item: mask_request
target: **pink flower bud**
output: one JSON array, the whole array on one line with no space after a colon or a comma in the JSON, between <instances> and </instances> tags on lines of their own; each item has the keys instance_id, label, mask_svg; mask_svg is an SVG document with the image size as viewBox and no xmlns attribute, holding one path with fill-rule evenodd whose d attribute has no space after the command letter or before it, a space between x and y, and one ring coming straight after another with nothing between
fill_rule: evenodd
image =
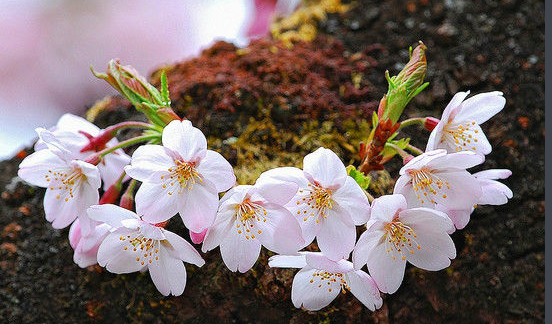
<instances>
[{"instance_id":1,"label":"pink flower bud","mask_svg":"<svg viewBox=\"0 0 552 324\"><path fill-rule=\"evenodd\" d=\"M119 198L121 191L122 187L122 183L118 181L119 182L116 182L108 188L108 189L102 196L99 202L100 206L102 204L113 204Z\"/></svg>"},{"instance_id":2,"label":"pink flower bud","mask_svg":"<svg viewBox=\"0 0 552 324\"><path fill-rule=\"evenodd\" d=\"M432 117L426 117L424 121L424 127L429 131L431 131L436 127L440 120L436 118Z\"/></svg>"},{"instance_id":3,"label":"pink flower bud","mask_svg":"<svg viewBox=\"0 0 552 324\"><path fill-rule=\"evenodd\" d=\"M167 124L174 120L182 121L182 119L169 107L165 107L158 109L157 114L157 115L161 120Z\"/></svg>"}]
</instances>

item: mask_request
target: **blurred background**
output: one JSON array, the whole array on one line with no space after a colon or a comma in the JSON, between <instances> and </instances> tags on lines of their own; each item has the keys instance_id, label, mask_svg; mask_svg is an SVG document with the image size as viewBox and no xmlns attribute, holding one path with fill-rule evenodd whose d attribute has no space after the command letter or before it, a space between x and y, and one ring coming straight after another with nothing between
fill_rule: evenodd
<instances>
[{"instance_id":1,"label":"blurred background","mask_svg":"<svg viewBox=\"0 0 552 324\"><path fill-rule=\"evenodd\" d=\"M30 145L36 136L34 129L39 126L49 127L54 125L59 117L66 112L81 114L96 100L114 92L106 83L93 77L89 69L90 64L98 71L104 71L109 59L118 57L123 64L130 64L146 75L156 67L195 55L216 40L224 39L244 46L250 38L267 33L269 22L273 14L293 10L298 0L183 0L179 1L163 0L91 0L85 1L63 0L0 0L0 160L8 158L25 146Z\"/></svg>"}]
</instances>

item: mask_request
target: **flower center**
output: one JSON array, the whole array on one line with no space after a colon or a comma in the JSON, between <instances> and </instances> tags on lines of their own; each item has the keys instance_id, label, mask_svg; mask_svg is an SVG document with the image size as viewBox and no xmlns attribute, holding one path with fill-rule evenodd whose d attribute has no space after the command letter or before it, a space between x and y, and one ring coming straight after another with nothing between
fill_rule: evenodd
<instances>
[{"instance_id":1,"label":"flower center","mask_svg":"<svg viewBox=\"0 0 552 324\"><path fill-rule=\"evenodd\" d=\"M73 188L80 185L82 181L86 180L86 176L82 172L80 168L75 167L70 173L66 173L62 171L57 171L48 170L48 172L45 176L47 182L50 182L49 190L58 190L58 194L55 199L62 200L68 202L70 198L74 198L74 193Z\"/></svg>"},{"instance_id":2,"label":"flower center","mask_svg":"<svg viewBox=\"0 0 552 324\"><path fill-rule=\"evenodd\" d=\"M320 217L327 218L327 209L332 209L334 204L332 197L333 191L330 189L324 188L316 184L309 183L307 189L299 189L299 194L305 194L305 197L297 201L297 205L304 204L304 208L297 211L297 215L303 215L303 221L307 221L309 217L314 217L317 224L320 222Z\"/></svg>"},{"instance_id":3,"label":"flower center","mask_svg":"<svg viewBox=\"0 0 552 324\"><path fill-rule=\"evenodd\" d=\"M331 292L332 290L332 283L339 283L342 291L344 294L348 290L350 290L350 286L345 279L342 273L332 273L322 270L320 270L313 273L310 282L312 284L318 283L318 288L322 288L325 282L328 287L328 291Z\"/></svg>"},{"instance_id":4,"label":"flower center","mask_svg":"<svg viewBox=\"0 0 552 324\"><path fill-rule=\"evenodd\" d=\"M256 238L255 232L258 234L262 234L262 230L255 228L256 222L266 222L266 217L267 213L266 209L259 204L252 202L248 199L245 199L244 201L236 206L236 229L239 234L243 234L247 240Z\"/></svg>"},{"instance_id":5,"label":"flower center","mask_svg":"<svg viewBox=\"0 0 552 324\"><path fill-rule=\"evenodd\" d=\"M424 169L414 170L409 171L409 174L412 178L412 184L414 189L416 193L417 198L422 204L428 201L434 204L436 203L435 196L439 194L444 200L448 197L446 193L442 193L445 189L450 190L451 189L450 185L448 181L443 181L437 176L428 170Z\"/></svg>"},{"instance_id":6,"label":"flower center","mask_svg":"<svg viewBox=\"0 0 552 324\"><path fill-rule=\"evenodd\" d=\"M149 238L145 238L142 234L135 235L137 236L132 235L120 236L119 240L126 242L127 244L123 246L123 250L127 251L129 249L137 253L136 261L142 265L151 264L155 261L159 260L159 255L158 257L160 241Z\"/></svg>"},{"instance_id":7,"label":"flower center","mask_svg":"<svg viewBox=\"0 0 552 324\"><path fill-rule=\"evenodd\" d=\"M460 151L472 149L472 150L476 150L475 143L479 142L475 135L480 131L474 126L478 125L473 121L469 122L463 123L452 123L450 122L445 125L443 129L444 131L444 135L440 142L446 141L454 146L456 151Z\"/></svg>"},{"instance_id":8,"label":"flower center","mask_svg":"<svg viewBox=\"0 0 552 324\"><path fill-rule=\"evenodd\" d=\"M196 164L192 162L186 162L179 160L175 160L175 166L168 169L169 175L163 175L159 177L167 182L162 185L163 188L171 188L167 191L168 195L173 195L175 191L179 194L183 193L183 189L187 188L190 191L197 182L202 183L202 180L196 167Z\"/></svg>"},{"instance_id":9,"label":"flower center","mask_svg":"<svg viewBox=\"0 0 552 324\"><path fill-rule=\"evenodd\" d=\"M393 254L392 258L396 259L395 253L401 255L403 260L407 259L406 258L403 253L403 252L407 251L414 255L415 249L421 249L420 245L416 241L417 236L411 228L400 221L396 220L386 224L384 228L386 233L384 237L387 253L392 252Z\"/></svg>"}]
</instances>

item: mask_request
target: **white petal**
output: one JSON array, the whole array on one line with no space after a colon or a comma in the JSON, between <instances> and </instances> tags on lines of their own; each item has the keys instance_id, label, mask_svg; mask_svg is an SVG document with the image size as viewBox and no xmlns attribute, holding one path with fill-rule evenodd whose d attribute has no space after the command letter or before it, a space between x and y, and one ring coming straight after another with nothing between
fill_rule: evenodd
<instances>
[{"instance_id":1,"label":"white petal","mask_svg":"<svg viewBox=\"0 0 552 324\"><path fill-rule=\"evenodd\" d=\"M144 221L151 223L157 223L166 221L178 213L177 199L182 199L176 194L168 195L172 190L168 185L167 188L163 188L161 184L157 184L146 182L142 183L135 196L137 214L141 216Z\"/></svg>"},{"instance_id":2,"label":"white petal","mask_svg":"<svg viewBox=\"0 0 552 324\"><path fill-rule=\"evenodd\" d=\"M366 196L362 188L358 185L354 179L348 176L343 186L341 187L333 193L333 198L337 203L340 206L348 212L356 225L361 225L366 223L370 217L370 205Z\"/></svg>"},{"instance_id":3,"label":"white petal","mask_svg":"<svg viewBox=\"0 0 552 324\"><path fill-rule=\"evenodd\" d=\"M301 254L299 255L276 255L269 258L268 264L270 267L287 268L302 268L306 266L306 254Z\"/></svg>"},{"instance_id":4,"label":"white petal","mask_svg":"<svg viewBox=\"0 0 552 324\"><path fill-rule=\"evenodd\" d=\"M140 234L144 236L144 238L156 240L161 241L166 239L164 230L160 227L144 222L140 220L127 219L122 221L122 224L126 227L130 229L139 228Z\"/></svg>"},{"instance_id":5,"label":"white petal","mask_svg":"<svg viewBox=\"0 0 552 324\"><path fill-rule=\"evenodd\" d=\"M322 253L312 252L305 252L306 262L308 267L321 270L324 270L331 273L345 273L353 271L353 264L348 261L343 259L335 261L328 258Z\"/></svg>"},{"instance_id":6,"label":"white petal","mask_svg":"<svg viewBox=\"0 0 552 324\"><path fill-rule=\"evenodd\" d=\"M178 153L184 162L197 162L205 156L207 148L207 142L205 137L201 131L197 128L193 127L189 120L180 121L174 120L167 125L163 130L162 139L163 146L164 146Z\"/></svg>"},{"instance_id":7,"label":"white petal","mask_svg":"<svg viewBox=\"0 0 552 324\"><path fill-rule=\"evenodd\" d=\"M261 185L265 182L271 180L275 180L285 182L292 182L303 188L307 187L309 182L305 176L303 171L297 168L293 167L280 167L278 168L272 169L264 172L260 175L256 182L257 185Z\"/></svg>"},{"instance_id":8,"label":"white petal","mask_svg":"<svg viewBox=\"0 0 552 324\"><path fill-rule=\"evenodd\" d=\"M403 175L407 174L407 171L412 170L418 170L422 168L427 165L431 161L442 157L446 155L447 151L443 149L438 149L426 152L420 155L415 157L400 169L399 174Z\"/></svg>"},{"instance_id":9,"label":"white petal","mask_svg":"<svg viewBox=\"0 0 552 324\"><path fill-rule=\"evenodd\" d=\"M62 173L71 172L67 163L58 156L49 150L41 150L31 154L24 159L19 166L18 175L19 177L30 184L42 187L48 187L50 181L47 181L46 175L51 176L50 173L57 172L64 172Z\"/></svg>"},{"instance_id":10,"label":"white petal","mask_svg":"<svg viewBox=\"0 0 552 324\"><path fill-rule=\"evenodd\" d=\"M443 212L437 210L421 207L419 208L415 208L404 210L399 213L399 219L404 223L408 225L419 226L423 226L425 230L429 231L440 232L445 232L449 230L453 225L451 219Z\"/></svg>"},{"instance_id":11,"label":"white petal","mask_svg":"<svg viewBox=\"0 0 552 324\"><path fill-rule=\"evenodd\" d=\"M227 190L236 184L236 178L232 167L228 161L219 153L208 149L205 156L201 161L197 169L202 177L210 181L215 185L217 192L222 192Z\"/></svg>"},{"instance_id":12,"label":"white petal","mask_svg":"<svg viewBox=\"0 0 552 324\"><path fill-rule=\"evenodd\" d=\"M52 226L57 229L61 229L70 225L78 216L83 211L81 202L78 199L79 187L75 193L75 198L70 198L65 202L65 196L61 196L58 192L60 190L51 190L49 187L46 191L44 198L44 207L46 219L50 222L52 222Z\"/></svg>"},{"instance_id":13,"label":"white petal","mask_svg":"<svg viewBox=\"0 0 552 324\"><path fill-rule=\"evenodd\" d=\"M407 204L406 200L404 196L400 194L395 194L391 195L385 195L375 199L372 203L371 219L379 220L387 222L391 222L394 218L398 211L403 210L407 208Z\"/></svg>"},{"instance_id":14,"label":"white petal","mask_svg":"<svg viewBox=\"0 0 552 324\"><path fill-rule=\"evenodd\" d=\"M171 257L168 251L166 251L164 247L160 247L159 252L159 259L152 262L148 267L152 280L158 290L162 295L167 296L170 294L177 296L181 295L185 289L186 281L186 270L184 264L181 260Z\"/></svg>"},{"instance_id":15,"label":"white petal","mask_svg":"<svg viewBox=\"0 0 552 324\"><path fill-rule=\"evenodd\" d=\"M239 271L243 273L252 268L259 256L261 247L261 243L255 239L246 239L243 234L239 234L235 231L230 231L224 240L220 245L220 249L223 260L229 270L234 272Z\"/></svg>"},{"instance_id":16,"label":"white petal","mask_svg":"<svg viewBox=\"0 0 552 324\"><path fill-rule=\"evenodd\" d=\"M235 218L231 217L235 215L235 211L230 210L223 213L218 213L214 223L208 230L203 241L202 250L204 252L210 251L220 245L222 241L226 238L230 231L235 231L233 227ZM219 221L219 217L221 218Z\"/></svg>"},{"instance_id":17,"label":"white petal","mask_svg":"<svg viewBox=\"0 0 552 324\"><path fill-rule=\"evenodd\" d=\"M100 172L101 178L103 181L103 187L105 191L113 184L117 181L123 172L125 167L130 163L130 157L121 151L121 152L114 153L108 154L102 162L98 164L98 168Z\"/></svg>"},{"instance_id":18,"label":"white petal","mask_svg":"<svg viewBox=\"0 0 552 324\"><path fill-rule=\"evenodd\" d=\"M108 235L101 244L98 251L98 264L101 266L105 266L108 271L119 274L139 271L143 266L138 262L136 260L141 250L134 251L131 249L124 250L124 248L128 243L120 239L121 236L125 236L132 233L130 230L122 228Z\"/></svg>"},{"instance_id":19,"label":"white petal","mask_svg":"<svg viewBox=\"0 0 552 324\"><path fill-rule=\"evenodd\" d=\"M459 92L455 94L443 112L442 118L440 119L445 121L445 123L448 123L451 119L455 117L457 113L458 113L464 99L469 95L470 91L465 91L467 92Z\"/></svg>"},{"instance_id":20,"label":"white petal","mask_svg":"<svg viewBox=\"0 0 552 324\"><path fill-rule=\"evenodd\" d=\"M347 259L355 244L356 238L356 228L350 219L350 215L344 210L336 206L331 210L327 210L327 217L321 223L322 225L317 237L317 242L320 249L328 258L334 260ZM345 220L349 217L349 221Z\"/></svg>"},{"instance_id":21,"label":"white petal","mask_svg":"<svg viewBox=\"0 0 552 324\"><path fill-rule=\"evenodd\" d=\"M379 244L370 251L367 262L367 266L370 274L377 284L380 291L391 294L397 291L401 284L404 276L406 261L399 256L392 253L394 252L387 252L384 244Z\"/></svg>"},{"instance_id":22,"label":"white petal","mask_svg":"<svg viewBox=\"0 0 552 324\"><path fill-rule=\"evenodd\" d=\"M421 221L416 224L408 224L414 231L417 235L416 242L420 247L420 249L414 249L414 253L405 253L407 260L415 266L426 270L435 271L443 269L450 265L450 259L455 258L456 254L454 243L448 234L442 231L436 231L431 227L431 223L428 221L421 222Z\"/></svg>"},{"instance_id":23,"label":"white petal","mask_svg":"<svg viewBox=\"0 0 552 324\"><path fill-rule=\"evenodd\" d=\"M352 258L353 264L355 269L358 270L362 268L368 261L372 252L379 244L383 242L383 238L386 232L376 229L377 225L376 226L368 228L368 230L362 233L353 251Z\"/></svg>"},{"instance_id":24,"label":"white petal","mask_svg":"<svg viewBox=\"0 0 552 324\"><path fill-rule=\"evenodd\" d=\"M485 159L483 155L472 152L466 151L461 151L463 152L453 153L442 156L427 163L427 167L431 169L448 170L464 170L475 166L483 163Z\"/></svg>"},{"instance_id":25,"label":"white petal","mask_svg":"<svg viewBox=\"0 0 552 324\"><path fill-rule=\"evenodd\" d=\"M449 210L445 211L449 218L450 218L454 225L454 227L450 229L446 232L450 234L455 231L455 227L457 229L463 229L468 223L470 219L470 216L473 210L473 207L472 209L464 210Z\"/></svg>"},{"instance_id":26,"label":"white petal","mask_svg":"<svg viewBox=\"0 0 552 324\"><path fill-rule=\"evenodd\" d=\"M67 113L62 115L58 121L56 127L59 130L67 131L69 132L78 133L79 131L83 131L93 136L97 136L100 132L100 128L83 118L72 114Z\"/></svg>"},{"instance_id":27,"label":"white petal","mask_svg":"<svg viewBox=\"0 0 552 324\"><path fill-rule=\"evenodd\" d=\"M168 174L168 169L175 166L174 160L169 155L168 149L158 145L144 145L137 148L134 154L133 152L131 165L127 166L125 170L129 176L137 180L158 183L162 183L161 175Z\"/></svg>"},{"instance_id":28,"label":"white petal","mask_svg":"<svg viewBox=\"0 0 552 324\"><path fill-rule=\"evenodd\" d=\"M455 121L474 121L478 124L482 124L490 118L498 113L504 108L506 101L502 93L498 91L482 93L469 98L462 103L460 111L454 118Z\"/></svg>"},{"instance_id":29,"label":"white petal","mask_svg":"<svg viewBox=\"0 0 552 324\"><path fill-rule=\"evenodd\" d=\"M328 149L321 147L314 152L305 156L303 162L303 171L306 173L307 179L309 175L312 180L316 181L320 185L325 188L339 188L344 184L347 174L344 164L334 152Z\"/></svg>"},{"instance_id":30,"label":"white petal","mask_svg":"<svg viewBox=\"0 0 552 324\"><path fill-rule=\"evenodd\" d=\"M205 262L195 248L188 242L181 237L174 233L166 230L162 230L166 238L166 239L170 244L173 247L167 250L172 257L177 258L188 263L194 264L199 267L204 266Z\"/></svg>"},{"instance_id":31,"label":"white petal","mask_svg":"<svg viewBox=\"0 0 552 324\"><path fill-rule=\"evenodd\" d=\"M115 228L123 227L122 221L128 219L139 219L135 213L131 211L113 204L104 204L102 205L93 205L87 209L87 213L90 218L97 221L105 223Z\"/></svg>"},{"instance_id":32,"label":"white petal","mask_svg":"<svg viewBox=\"0 0 552 324\"><path fill-rule=\"evenodd\" d=\"M299 308L303 307L308 310L313 311L319 310L329 305L337 296L341 290L340 283L326 280L320 280L321 276L314 276L314 273L318 270L306 268L299 271L295 276L292 285L291 299L295 307Z\"/></svg>"},{"instance_id":33,"label":"white petal","mask_svg":"<svg viewBox=\"0 0 552 324\"><path fill-rule=\"evenodd\" d=\"M205 179L201 183L197 183L189 190L185 188L182 194L175 194L178 198L178 211L185 225L188 229L198 233L211 226L214 221L218 207L219 201L217 190L213 183Z\"/></svg>"},{"instance_id":34,"label":"white petal","mask_svg":"<svg viewBox=\"0 0 552 324\"><path fill-rule=\"evenodd\" d=\"M274 204L265 204L265 208L268 214L265 216L266 222L262 221L257 222L258 231L261 232L257 234L259 240L267 249L280 254L290 254L296 252L303 247L305 243L303 238L301 229L295 217L285 208Z\"/></svg>"},{"instance_id":35,"label":"white petal","mask_svg":"<svg viewBox=\"0 0 552 324\"><path fill-rule=\"evenodd\" d=\"M95 165L82 161L76 160L71 161L71 165L79 169L86 178L86 182L89 183L92 188L96 189L100 188L101 184L101 178L99 170Z\"/></svg>"},{"instance_id":36,"label":"white petal","mask_svg":"<svg viewBox=\"0 0 552 324\"><path fill-rule=\"evenodd\" d=\"M437 190L437 194L433 196L438 206L443 206L439 209L456 210L464 210L472 208L476 204L477 204L482 193L482 190L478 180L466 171L456 171L452 172L440 173L436 174L444 183L448 182L451 189L444 187L440 190Z\"/></svg>"},{"instance_id":37,"label":"white petal","mask_svg":"<svg viewBox=\"0 0 552 324\"><path fill-rule=\"evenodd\" d=\"M499 205L506 204L509 199L513 197L513 191L504 184L497 181L485 179L477 179L482 188L482 194L477 204Z\"/></svg>"},{"instance_id":38,"label":"white petal","mask_svg":"<svg viewBox=\"0 0 552 324\"><path fill-rule=\"evenodd\" d=\"M350 287L351 293L365 306L372 311L381 307L383 303L381 296L377 286L375 282L368 274L363 271L353 271L346 274L347 281Z\"/></svg>"},{"instance_id":39,"label":"white petal","mask_svg":"<svg viewBox=\"0 0 552 324\"><path fill-rule=\"evenodd\" d=\"M63 160L68 162L76 158L75 154L67 148L64 145L53 133L45 129L41 128L37 128L36 131L40 138L45 144L51 152L55 154Z\"/></svg>"},{"instance_id":40,"label":"white petal","mask_svg":"<svg viewBox=\"0 0 552 324\"><path fill-rule=\"evenodd\" d=\"M441 119L434 129L432 130L428 139L428 140L425 151L427 152L440 148L440 144L443 137L443 129L446 123L445 119Z\"/></svg>"},{"instance_id":41,"label":"white petal","mask_svg":"<svg viewBox=\"0 0 552 324\"><path fill-rule=\"evenodd\" d=\"M505 179L512 175L511 171L507 169L488 169L490 170L486 170L478 172L471 174L475 177L479 179L487 179L492 180L501 179Z\"/></svg>"},{"instance_id":42,"label":"white petal","mask_svg":"<svg viewBox=\"0 0 552 324\"><path fill-rule=\"evenodd\" d=\"M280 205L282 206L287 204L296 194L298 189L298 185L293 182L286 182L272 179L267 177L266 179L260 182L257 180L255 186L258 190L258 194L264 198L268 202Z\"/></svg>"}]
</instances>

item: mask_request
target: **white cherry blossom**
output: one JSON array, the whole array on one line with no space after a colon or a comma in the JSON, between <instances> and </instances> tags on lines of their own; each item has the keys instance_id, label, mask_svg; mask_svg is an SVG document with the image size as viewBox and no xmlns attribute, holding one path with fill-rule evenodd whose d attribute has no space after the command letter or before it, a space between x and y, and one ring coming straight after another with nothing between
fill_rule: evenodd
<instances>
[{"instance_id":1,"label":"white cherry blossom","mask_svg":"<svg viewBox=\"0 0 552 324\"><path fill-rule=\"evenodd\" d=\"M99 246L108 234L111 228L108 224L100 223L94 227L90 233L86 236L82 235L82 232L79 219L77 219L71 226L69 232L69 239L71 247L74 249L74 253L73 260L79 267L84 268L93 265L97 263L97 254Z\"/></svg>"},{"instance_id":2,"label":"white cherry blossom","mask_svg":"<svg viewBox=\"0 0 552 324\"><path fill-rule=\"evenodd\" d=\"M424 207L408 209L406 201L403 195L394 194L380 197L373 201L371 218L367 225L367 229L360 237L353 252L353 261L355 269L359 269L365 264L381 291L387 293L393 293L399 288L404 276L406 261L422 269L435 271L443 269L450 265L450 259L455 258L456 252L454 244L447 232L453 226L452 222L445 213Z\"/></svg>"},{"instance_id":3,"label":"white cherry blossom","mask_svg":"<svg viewBox=\"0 0 552 324\"><path fill-rule=\"evenodd\" d=\"M101 133L101 129L92 123L81 117L70 114L64 114L59 120L57 125L50 129L54 135L73 155L75 159L84 160L94 152L88 151L80 152L89 142L88 138L83 132L93 137L97 136ZM103 184L103 189L106 190L114 183L118 180L124 170L124 167L130 163L130 157L121 149L119 149L105 156L98 166ZM47 148L47 144L40 140L35 145L35 150L41 150ZM106 148L111 147L118 144L118 140L114 138L106 143Z\"/></svg>"},{"instance_id":4,"label":"white cherry blossom","mask_svg":"<svg viewBox=\"0 0 552 324\"><path fill-rule=\"evenodd\" d=\"M183 293L186 283L186 270L183 261L201 267L205 262L191 244L176 234L143 221L133 212L118 206L110 204L92 206L88 210L89 217L97 221L105 223L113 227L112 231L100 244L97 255L98 264L111 272L119 274L148 270L153 281L159 292L165 296L171 294L177 296Z\"/></svg>"},{"instance_id":5,"label":"white cherry blossom","mask_svg":"<svg viewBox=\"0 0 552 324\"><path fill-rule=\"evenodd\" d=\"M280 255L274 256L269 259L269 267L294 268L302 268L295 276L292 285L291 298L295 307L299 308L303 307L308 310L313 311L319 310L327 306L337 297L340 292L350 291L364 306L373 311L381 307L383 302L375 282L367 273L361 270L355 270L352 263L344 259L337 261L329 259L319 252L302 252L297 255Z\"/></svg>"},{"instance_id":6,"label":"white cherry blossom","mask_svg":"<svg viewBox=\"0 0 552 324\"><path fill-rule=\"evenodd\" d=\"M72 152L65 147L52 132L42 129L37 129L39 136L48 148L37 151L25 158L20 164L18 173L19 177L33 185L47 188L44 198L44 207L46 218L54 228L60 229L68 226L78 217L81 221L82 231L87 236L95 224L89 220L86 214L86 209L90 206L98 203L99 197L98 189L101 184L100 174L97 166L76 159Z\"/></svg>"},{"instance_id":7,"label":"white cherry blossom","mask_svg":"<svg viewBox=\"0 0 552 324\"><path fill-rule=\"evenodd\" d=\"M492 148L481 128L480 125L502 110L506 101L501 92L497 91L478 94L465 100L469 93L469 92L460 92L455 95L444 111L440 121L431 133L427 144L426 151L430 151L441 148L445 149L449 152L470 151L485 155L491 153Z\"/></svg>"},{"instance_id":8,"label":"white cherry blossom","mask_svg":"<svg viewBox=\"0 0 552 324\"><path fill-rule=\"evenodd\" d=\"M184 223L188 229L196 233L200 233L212 224L216 214L219 199L218 194L231 188L235 183L235 177L232 167L224 157L215 151L207 150L207 142L205 136L187 120L181 121L174 121L168 124L163 131L162 138L163 145L145 145L138 147L132 156L131 164L124 169L130 177L143 182L136 195L136 209L138 214L144 215L144 220L153 223L164 222L179 212Z\"/></svg>"},{"instance_id":9,"label":"white cherry blossom","mask_svg":"<svg viewBox=\"0 0 552 324\"><path fill-rule=\"evenodd\" d=\"M296 195L286 206L299 221L305 241L305 245L310 244L316 236L318 245L324 255L333 260L338 260L348 257L354 246L356 238L356 225L365 224L370 216L370 206L365 194L355 180L348 175L344 165L335 153L325 148L320 148L314 152L307 155L303 161L303 170L291 167L276 168L263 173L257 183L276 180L285 183L294 183L298 185L299 189Z\"/></svg>"},{"instance_id":10,"label":"white cherry blossom","mask_svg":"<svg viewBox=\"0 0 552 324\"><path fill-rule=\"evenodd\" d=\"M247 272L253 266L259 256L261 245L274 252L286 254L296 253L304 244L300 227L296 219L289 210L283 207L297 192L297 185L293 183L267 182L253 186L245 185L236 186L226 193L221 202L216 219L212 227L208 229L202 248L203 252L209 251L220 245L220 249L223 261L231 271Z\"/></svg>"}]
</instances>

